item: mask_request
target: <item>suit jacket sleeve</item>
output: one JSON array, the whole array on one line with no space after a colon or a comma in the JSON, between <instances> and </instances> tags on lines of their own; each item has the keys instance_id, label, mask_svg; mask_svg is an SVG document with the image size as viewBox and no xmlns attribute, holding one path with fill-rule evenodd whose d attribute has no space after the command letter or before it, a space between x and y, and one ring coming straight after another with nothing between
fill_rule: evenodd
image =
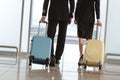
<instances>
[{"instance_id":1,"label":"suit jacket sleeve","mask_svg":"<svg viewBox=\"0 0 120 80\"><path fill-rule=\"evenodd\" d=\"M69 17L72 18L73 18L74 6L75 3L74 0L69 0L70 2L70 12Z\"/></svg>"},{"instance_id":2,"label":"suit jacket sleeve","mask_svg":"<svg viewBox=\"0 0 120 80\"><path fill-rule=\"evenodd\" d=\"M43 7L42 16L46 16L48 7L49 1L50 0L44 0Z\"/></svg>"},{"instance_id":3,"label":"suit jacket sleeve","mask_svg":"<svg viewBox=\"0 0 120 80\"><path fill-rule=\"evenodd\" d=\"M75 17L76 21L79 15L79 11L81 4L81 0L78 0L76 4Z\"/></svg>"},{"instance_id":4,"label":"suit jacket sleeve","mask_svg":"<svg viewBox=\"0 0 120 80\"><path fill-rule=\"evenodd\" d=\"M100 17L100 0L96 0L95 4L96 16L98 20Z\"/></svg>"}]
</instances>

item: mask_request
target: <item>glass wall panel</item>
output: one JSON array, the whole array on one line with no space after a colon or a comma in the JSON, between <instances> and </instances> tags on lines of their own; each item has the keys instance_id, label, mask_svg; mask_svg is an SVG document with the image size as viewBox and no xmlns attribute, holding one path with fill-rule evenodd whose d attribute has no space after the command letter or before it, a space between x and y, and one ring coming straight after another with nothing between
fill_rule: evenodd
<instances>
[{"instance_id":1,"label":"glass wall panel","mask_svg":"<svg viewBox=\"0 0 120 80\"><path fill-rule=\"evenodd\" d=\"M30 22L29 24L30 21L29 20L31 16L30 17L30 12L31 8L30 10L31 5L30 5L32 0L24 0L24 13L23 18L22 31L22 39L21 48L21 52L27 52L28 45L28 41L29 35L28 36L29 32L29 26Z\"/></svg>"},{"instance_id":2,"label":"glass wall panel","mask_svg":"<svg viewBox=\"0 0 120 80\"><path fill-rule=\"evenodd\" d=\"M115 0L117 1L112 0L108 0L108 10L107 19L107 23L106 28L107 26L106 31L106 45L105 43L106 47L106 53L119 54L120 54L120 34L119 36L120 32L120 25L119 27L120 23L120 20L119 22L120 16L120 0ZM111 58L117 58L115 57L111 56L113 57ZM120 57L116 57L119 58L120 60Z\"/></svg>"},{"instance_id":3,"label":"glass wall panel","mask_svg":"<svg viewBox=\"0 0 120 80\"><path fill-rule=\"evenodd\" d=\"M22 2L22 0L0 0L0 45L14 46L19 47L20 33L21 16Z\"/></svg>"},{"instance_id":4,"label":"glass wall panel","mask_svg":"<svg viewBox=\"0 0 120 80\"><path fill-rule=\"evenodd\" d=\"M22 0L0 0L0 61L1 61L0 63L9 64L16 64L17 60L18 51L20 44L19 45L20 41L20 36L21 24L21 20L22 4Z\"/></svg>"}]
</instances>

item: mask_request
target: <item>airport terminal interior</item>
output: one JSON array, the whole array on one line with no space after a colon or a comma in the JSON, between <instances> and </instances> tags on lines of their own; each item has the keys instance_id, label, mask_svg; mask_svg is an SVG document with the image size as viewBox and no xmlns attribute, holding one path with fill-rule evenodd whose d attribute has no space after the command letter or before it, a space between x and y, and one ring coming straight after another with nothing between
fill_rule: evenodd
<instances>
[{"instance_id":1,"label":"airport terminal interior","mask_svg":"<svg viewBox=\"0 0 120 80\"><path fill-rule=\"evenodd\" d=\"M104 44L104 62L103 62L101 70L99 70L99 67L89 66L86 67L86 69L82 66L78 66L78 61L80 56L79 49L77 33L77 27L74 23L74 18L72 21L70 25L68 25L65 46L64 51L62 57L60 61L60 64L56 64L55 67L48 66L46 69L45 65L32 63L31 67L30 65L29 67L29 57L31 49L31 41L34 35L37 35L38 31L38 27L40 27L39 22L40 18L41 18L43 3L44 0L0 0L0 80L120 80L120 44L119 29L120 31L119 23L120 15L119 17L120 12L119 10L115 8L120 8L120 2L119 0L113 1L115 0L100 0L101 2L101 19L103 24L101 28L97 31L95 25L93 32L93 39L95 39L97 35L95 34L98 32L100 37L99 38ZM85 51L87 42L88 41L84 40L84 47L83 49L85 53ZM56 34L54 42L55 47L56 49L57 35L57 31ZM47 25L43 25L41 26L45 26ZM76 3L77 0L75 0Z\"/></svg>"}]
</instances>

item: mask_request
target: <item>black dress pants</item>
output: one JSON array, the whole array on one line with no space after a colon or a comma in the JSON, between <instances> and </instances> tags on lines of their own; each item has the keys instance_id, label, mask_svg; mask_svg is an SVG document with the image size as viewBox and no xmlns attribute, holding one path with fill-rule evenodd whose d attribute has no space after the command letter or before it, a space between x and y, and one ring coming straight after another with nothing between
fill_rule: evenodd
<instances>
[{"instance_id":1,"label":"black dress pants","mask_svg":"<svg viewBox=\"0 0 120 80\"><path fill-rule=\"evenodd\" d=\"M65 41L67 28L67 21L53 20L49 20L48 23L48 29L47 33L48 37L50 37L52 40L52 46L51 53L51 57L54 56L54 38L56 33L57 27L58 25L58 30L57 43L56 47L55 56L56 60L60 60L64 50Z\"/></svg>"}]
</instances>

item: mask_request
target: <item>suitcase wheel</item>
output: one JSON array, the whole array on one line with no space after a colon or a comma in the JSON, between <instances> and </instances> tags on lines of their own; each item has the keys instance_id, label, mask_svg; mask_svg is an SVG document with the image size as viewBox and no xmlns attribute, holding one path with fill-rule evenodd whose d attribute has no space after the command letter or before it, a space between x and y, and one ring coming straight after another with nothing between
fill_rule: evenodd
<instances>
[{"instance_id":1,"label":"suitcase wheel","mask_svg":"<svg viewBox=\"0 0 120 80\"><path fill-rule=\"evenodd\" d=\"M84 67L85 71L87 67L87 62L88 61L84 60Z\"/></svg>"},{"instance_id":2,"label":"suitcase wheel","mask_svg":"<svg viewBox=\"0 0 120 80\"><path fill-rule=\"evenodd\" d=\"M99 70L103 69L102 68L101 62L99 62Z\"/></svg>"},{"instance_id":3,"label":"suitcase wheel","mask_svg":"<svg viewBox=\"0 0 120 80\"><path fill-rule=\"evenodd\" d=\"M48 58L46 58L46 62L45 67L49 67L48 66L50 63L50 59Z\"/></svg>"},{"instance_id":4,"label":"suitcase wheel","mask_svg":"<svg viewBox=\"0 0 120 80\"><path fill-rule=\"evenodd\" d=\"M99 65L99 70L103 69L102 68L102 65Z\"/></svg>"},{"instance_id":5,"label":"suitcase wheel","mask_svg":"<svg viewBox=\"0 0 120 80\"><path fill-rule=\"evenodd\" d=\"M85 63L84 65L84 69L88 68L87 67Z\"/></svg>"},{"instance_id":6,"label":"suitcase wheel","mask_svg":"<svg viewBox=\"0 0 120 80\"><path fill-rule=\"evenodd\" d=\"M29 58L29 66L33 65L31 63L33 62L34 58L34 56L30 55Z\"/></svg>"}]
</instances>

